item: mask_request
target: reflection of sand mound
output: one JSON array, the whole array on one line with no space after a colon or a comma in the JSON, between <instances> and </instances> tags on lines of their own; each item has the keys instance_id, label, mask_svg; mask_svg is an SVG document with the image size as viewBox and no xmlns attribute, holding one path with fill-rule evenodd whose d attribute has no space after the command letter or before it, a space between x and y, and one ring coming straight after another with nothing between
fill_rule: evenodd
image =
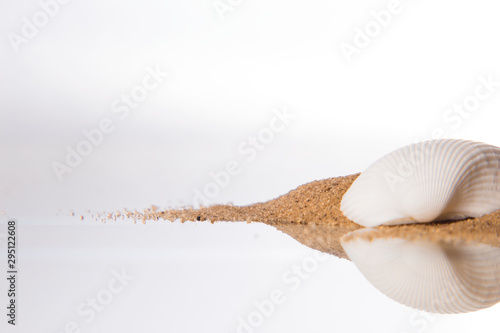
<instances>
[{"instance_id":1,"label":"reflection of sand mound","mask_svg":"<svg viewBox=\"0 0 500 333\"><path fill-rule=\"evenodd\" d=\"M340 202L344 194L359 174L333 178L313 182L303 185L276 199L267 202L241 207L226 205L216 205L207 208L159 211L150 211L135 217L148 220L161 218L172 221L179 219L183 221L237 221L262 222L275 227L291 236L306 246L344 258L348 258L340 243L340 237L361 227L345 217L340 210ZM432 241L464 242L471 241L488 244L494 246L500 246L500 210L482 217L452 222L427 223L393 226L384 226L378 227L380 237L398 237L408 239L426 239Z\"/></svg>"}]
</instances>

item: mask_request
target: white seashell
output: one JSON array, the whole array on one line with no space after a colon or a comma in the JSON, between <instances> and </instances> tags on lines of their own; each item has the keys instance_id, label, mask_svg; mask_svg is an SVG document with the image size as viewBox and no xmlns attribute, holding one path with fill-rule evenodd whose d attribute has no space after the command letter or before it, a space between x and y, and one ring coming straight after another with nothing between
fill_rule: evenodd
<instances>
[{"instance_id":1,"label":"white seashell","mask_svg":"<svg viewBox=\"0 0 500 333\"><path fill-rule=\"evenodd\" d=\"M368 281L385 295L400 303L416 309L437 313L462 313L474 311L492 306L500 301L500 249L484 244L464 245L455 245L437 244L426 240L412 241L399 238L376 238L376 229L360 229L345 236L342 240L342 245L348 255ZM355 237L363 232L370 232L375 239L369 240L365 237Z\"/></svg>"},{"instance_id":2,"label":"white seashell","mask_svg":"<svg viewBox=\"0 0 500 333\"><path fill-rule=\"evenodd\" d=\"M468 217L478 217L500 209L500 148L477 142L449 139L422 142L401 148L383 157L366 169L356 180L342 198L341 209L345 216L351 220L366 227L460 219Z\"/></svg>"}]
</instances>

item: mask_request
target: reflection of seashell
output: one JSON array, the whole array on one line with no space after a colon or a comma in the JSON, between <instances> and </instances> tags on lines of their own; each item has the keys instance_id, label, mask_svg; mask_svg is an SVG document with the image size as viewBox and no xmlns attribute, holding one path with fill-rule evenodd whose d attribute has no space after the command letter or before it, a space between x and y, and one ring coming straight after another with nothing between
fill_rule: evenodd
<instances>
[{"instance_id":1,"label":"reflection of seashell","mask_svg":"<svg viewBox=\"0 0 500 333\"><path fill-rule=\"evenodd\" d=\"M410 307L430 312L443 313L461 313L473 311L489 307L500 301L500 249L484 244L471 244L454 245L450 243L435 243L425 240L407 240L400 238L377 238L377 230L371 229L360 229L345 236L342 240L342 245L349 256L369 282L387 296Z\"/></svg>"},{"instance_id":2,"label":"reflection of seashell","mask_svg":"<svg viewBox=\"0 0 500 333\"><path fill-rule=\"evenodd\" d=\"M462 219L466 217L478 217L500 209L500 148L485 144L463 140L446 139L422 142L401 148L379 159L360 175L343 197L341 204L341 210L349 219L361 225L369 227L375 226Z\"/></svg>"}]
</instances>

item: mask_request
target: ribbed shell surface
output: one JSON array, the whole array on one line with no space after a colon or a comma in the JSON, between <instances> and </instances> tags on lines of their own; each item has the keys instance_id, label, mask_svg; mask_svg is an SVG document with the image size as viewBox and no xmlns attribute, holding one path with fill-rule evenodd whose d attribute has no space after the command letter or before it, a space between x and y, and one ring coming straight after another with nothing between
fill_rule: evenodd
<instances>
[{"instance_id":1,"label":"ribbed shell surface","mask_svg":"<svg viewBox=\"0 0 500 333\"><path fill-rule=\"evenodd\" d=\"M345 216L356 223L368 227L374 226L462 219L468 217L478 217L500 209L500 148L478 142L449 139L422 142L401 148L381 158L365 170L356 180L342 198L341 209Z\"/></svg>"},{"instance_id":2,"label":"ribbed shell surface","mask_svg":"<svg viewBox=\"0 0 500 333\"><path fill-rule=\"evenodd\" d=\"M500 249L484 244L474 244L455 246L435 244L427 241L411 241L398 238L369 240L351 237L349 241L342 241L342 245L349 257L371 284L387 296L400 303L416 309L437 313L462 313L474 311L492 306L500 301Z\"/></svg>"}]
</instances>

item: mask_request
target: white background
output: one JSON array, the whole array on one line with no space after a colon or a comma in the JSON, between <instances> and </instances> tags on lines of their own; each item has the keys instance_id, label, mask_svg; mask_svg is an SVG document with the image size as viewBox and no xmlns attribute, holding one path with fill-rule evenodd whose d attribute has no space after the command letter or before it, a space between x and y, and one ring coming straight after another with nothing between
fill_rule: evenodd
<instances>
[{"instance_id":1,"label":"white background","mask_svg":"<svg viewBox=\"0 0 500 333\"><path fill-rule=\"evenodd\" d=\"M500 81L500 56L498 8L492 1L454 1L402 0L389 23L348 61L341 50L342 43L353 44L358 31L375 22L371 12L388 8L389 1L235 1L221 17L212 0L198 1L75 1L63 5L34 36L16 48L11 44L12 34L22 35L25 16L30 22L42 9L37 1L0 2L0 210L4 219L17 218L20 224L20 293L19 332L63 332L67 322L84 320L75 313L79 304L105 288L114 270L126 269L136 278L91 322L79 327L84 332L237 332L238 317L244 318L254 310L253 301L267 298L273 289L289 290L281 275L314 253L278 231L260 224L186 224L163 222L134 225L130 222L102 224L69 216L70 211L78 212L175 206L192 204L195 191L212 181L210 173L221 171L231 159L240 162L241 169L210 203L248 204L272 199L306 182L358 172L384 154L403 145L432 138L433 132L440 131L447 137L463 138L500 145L498 130L500 86L465 117L446 111L473 95L482 77ZM321 262L318 268L255 332L353 332L360 331L407 332L468 331L480 324L484 331L498 331L498 307L466 315L427 318L386 298L368 284L351 263L333 258ZM59 181L52 163L64 163L68 146L74 148L85 139L81 131L95 129L103 118L110 118L115 126L81 163ZM286 106L296 117L249 163L237 149L240 145L269 125L274 109ZM149 68L158 67L170 75L122 120L113 110L113 101L140 85Z\"/></svg>"}]
</instances>

